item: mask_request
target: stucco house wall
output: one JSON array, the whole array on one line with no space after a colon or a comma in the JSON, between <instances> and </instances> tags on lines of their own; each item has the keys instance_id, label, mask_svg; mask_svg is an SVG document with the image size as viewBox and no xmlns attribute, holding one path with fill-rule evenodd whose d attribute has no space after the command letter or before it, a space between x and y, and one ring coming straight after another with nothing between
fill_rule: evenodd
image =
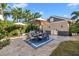
<instances>
[{"instance_id":1,"label":"stucco house wall","mask_svg":"<svg viewBox=\"0 0 79 59\"><path fill-rule=\"evenodd\" d=\"M51 21L50 26L51 31L53 29L59 31L69 31L69 25L67 21L60 21L56 22L52 22Z\"/></svg>"},{"instance_id":2,"label":"stucco house wall","mask_svg":"<svg viewBox=\"0 0 79 59\"><path fill-rule=\"evenodd\" d=\"M69 24L67 20L66 19L68 18L61 17L57 16L59 17L54 16L56 17L51 17L47 20L49 23L49 25L48 26L43 28L44 30L50 32L51 35L69 35Z\"/></svg>"},{"instance_id":3,"label":"stucco house wall","mask_svg":"<svg viewBox=\"0 0 79 59\"><path fill-rule=\"evenodd\" d=\"M50 22L49 26L45 27L42 28L46 31L51 31L52 36L53 35L57 35L62 32L63 34L61 35L66 35L64 34L65 32L67 36L68 35L69 29L69 25L67 21L59 21L55 22Z\"/></svg>"}]
</instances>

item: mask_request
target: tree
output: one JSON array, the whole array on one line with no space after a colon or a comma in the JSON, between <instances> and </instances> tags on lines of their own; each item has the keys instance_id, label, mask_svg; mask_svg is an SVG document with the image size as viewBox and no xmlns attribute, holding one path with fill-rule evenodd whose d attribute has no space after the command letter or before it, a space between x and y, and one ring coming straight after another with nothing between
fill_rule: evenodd
<instances>
[{"instance_id":1,"label":"tree","mask_svg":"<svg viewBox=\"0 0 79 59\"><path fill-rule=\"evenodd\" d=\"M73 15L71 19L73 20L77 19L76 22L77 24L79 21L79 11L74 11L74 13L73 11L71 15Z\"/></svg>"},{"instance_id":2,"label":"tree","mask_svg":"<svg viewBox=\"0 0 79 59\"><path fill-rule=\"evenodd\" d=\"M12 14L13 22L19 21L18 20L18 16L19 16L21 15L17 12L19 12L18 8L13 8L10 12L11 16Z\"/></svg>"},{"instance_id":3,"label":"tree","mask_svg":"<svg viewBox=\"0 0 79 59\"><path fill-rule=\"evenodd\" d=\"M32 20L36 18L40 18L42 15L38 12L32 13L31 10L27 10L27 8L24 12L25 23L26 22L30 22L28 21Z\"/></svg>"},{"instance_id":4,"label":"tree","mask_svg":"<svg viewBox=\"0 0 79 59\"><path fill-rule=\"evenodd\" d=\"M34 13L34 18L40 18L42 16L39 12L35 12L37 13Z\"/></svg>"},{"instance_id":5,"label":"tree","mask_svg":"<svg viewBox=\"0 0 79 59\"><path fill-rule=\"evenodd\" d=\"M26 8L23 12L24 17L23 15L25 22L29 22L33 17L33 15L31 11L32 10L28 10Z\"/></svg>"},{"instance_id":6,"label":"tree","mask_svg":"<svg viewBox=\"0 0 79 59\"><path fill-rule=\"evenodd\" d=\"M17 8L12 8L11 11L5 11L4 14L6 17L5 17L6 19L8 15L9 16L12 15L13 21L14 22L19 22L23 20L26 22L28 22L33 19L41 17L41 14L38 12L34 13L33 14L31 10L21 8L15 7Z\"/></svg>"},{"instance_id":7,"label":"tree","mask_svg":"<svg viewBox=\"0 0 79 59\"><path fill-rule=\"evenodd\" d=\"M2 13L4 20L5 18L5 9L8 8L8 7L7 3L1 3L1 10L2 8L1 13Z\"/></svg>"},{"instance_id":8,"label":"tree","mask_svg":"<svg viewBox=\"0 0 79 59\"><path fill-rule=\"evenodd\" d=\"M4 11L4 19L7 20L8 15L10 18L10 11Z\"/></svg>"},{"instance_id":9,"label":"tree","mask_svg":"<svg viewBox=\"0 0 79 59\"><path fill-rule=\"evenodd\" d=\"M13 20L13 22L19 22L24 19L24 17L25 13L23 9L21 8L15 7L17 8L13 8L10 13L11 13Z\"/></svg>"},{"instance_id":10,"label":"tree","mask_svg":"<svg viewBox=\"0 0 79 59\"><path fill-rule=\"evenodd\" d=\"M71 25L70 28L70 32L73 33L79 33L79 11L76 11L71 14L72 15L73 15L71 19L74 20L76 20L76 22Z\"/></svg>"}]
</instances>

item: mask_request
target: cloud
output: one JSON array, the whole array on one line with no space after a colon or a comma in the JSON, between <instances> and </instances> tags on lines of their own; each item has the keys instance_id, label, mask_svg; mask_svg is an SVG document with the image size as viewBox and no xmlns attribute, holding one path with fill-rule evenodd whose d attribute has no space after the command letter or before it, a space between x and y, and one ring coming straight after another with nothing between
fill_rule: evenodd
<instances>
[{"instance_id":1,"label":"cloud","mask_svg":"<svg viewBox=\"0 0 79 59\"><path fill-rule=\"evenodd\" d=\"M43 15L43 12L42 11L38 12Z\"/></svg>"},{"instance_id":2,"label":"cloud","mask_svg":"<svg viewBox=\"0 0 79 59\"><path fill-rule=\"evenodd\" d=\"M39 12L42 16L43 14L43 12L41 11L36 11Z\"/></svg>"},{"instance_id":3,"label":"cloud","mask_svg":"<svg viewBox=\"0 0 79 59\"><path fill-rule=\"evenodd\" d=\"M18 7L23 8L28 6L28 4L24 3L17 3L12 5L14 6L12 7Z\"/></svg>"},{"instance_id":4,"label":"cloud","mask_svg":"<svg viewBox=\"0 0 79 59\"><path fill-rule=\"evenodd\" d=\"M66 5L69 7L75 7L79 5L79 3L70 3Z\"/></svg>"},{"instance_id":5,"label":"cloud","mask_svg":"<svg viewBox=\"0 0 79 59\"><path fill-rule=\"evenodd\" d=\"M68 15L63 15L64 17L68 17Z\"/></svg>"}]
</instances>

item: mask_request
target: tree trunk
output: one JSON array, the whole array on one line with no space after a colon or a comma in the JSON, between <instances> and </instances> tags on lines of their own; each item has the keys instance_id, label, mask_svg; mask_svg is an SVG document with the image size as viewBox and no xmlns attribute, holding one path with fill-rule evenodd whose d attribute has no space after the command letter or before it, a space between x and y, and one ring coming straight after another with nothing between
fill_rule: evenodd
<instances>
[{"instance_id":1,"label":"tree trunk","mask_svg":"<svg viewBox=\"0 0 79 59\"><path fill-rule=\"evenodd\" d=\"M2 4L0 4L1 6L1 14L3 17L4 20L4 13L2 8Z\"/></svg>"}]
</instances>

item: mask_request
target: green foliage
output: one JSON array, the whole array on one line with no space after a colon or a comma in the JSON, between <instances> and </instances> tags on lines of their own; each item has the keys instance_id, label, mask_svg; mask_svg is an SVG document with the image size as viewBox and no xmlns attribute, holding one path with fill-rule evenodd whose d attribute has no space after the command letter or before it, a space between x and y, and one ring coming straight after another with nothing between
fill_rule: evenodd
<instances>
[{"instance_id":1,"label":"green foliage","mask_svg":"<svg viewBox=\"0 0 79 59\"><path fill-rule=\"evenodd\" d=\"M51 53L51 56L79 56L79 41L68 41L60 43L58 47Z\"/></svg>"},{"instance_id":2,"label":"green foliage","mask_svg":"<svg viewBox=\"0 0 79 59\"><path fill-rule=\"evenodd\" d=\"M1 29L5 28L6 24L4 21L0 21L0 29Z\"/></svg>"},{"instance_id":3,"label":"green foliage","mask_svg":"<svg viewBox=\"0 0 79 59\"><path fill-rule=\"evenodd\" d=\"M6 36L6 31L0 29L0 40Z\"/></svg>"},{"instance_id":4,"label":"green foliage","mask_svg":"<svg viewBox=\"0 0 79 59\"><path fill-rule=\"evenodd\" d=\"M3 10L7 8L8 7L7 3L1 3L1 6Z\"/></svg>"},{"instance_id":5,"label":"green foliage","mask_svg":"<svg viewBox=\"0 0 79 59\"><path fill-rule=\"evenodd\" d=\"M79 11L76 11L72 12L71 16L72 14L72 18L70 19L75 20L77 19L76 23L79 22Z\"/></svg>"},{"instance_id":6,"label":"green foliage","mask_svg":"<svg viewBox=\"0 0 79 59\"><path fill-rule=\"evenodd\" d=\"M25 32L25 29L26 27L22 25L14 25L10 26L4 29L8 32L8 36L14 36L19 35Z\"/></svg>"},{"instance_id":7,"label":"green foliage","mask_svg":"<svg viewBox=\"0 0 79 59\"><path fill-rule=\"evenodd\" d=\"M25 32L29 32L29 31L38 29L38 26L34 24L30 23L29 23L27 27Z\"/></svg>"},{"instance_id":8,"label":"green foliage","mask_svg":"<svg viewBox=\"0 0 79 59\"><path fill-rule=\"evenodd\" d=\"M13 22L19 22L23 21L28 22L33 19L41 17L42 15L38 12L33 13L31 10L19 8L13 8L10 12L10 14L11 16L12 14ZM9 15L8 13L5 14Z\"/></svg>"},{"instance_id":9,"label":"green foliage","mask_svg":"<svg viewBox=\"0 0 79 59\"><path fill-rule=\"evenodd\" d=\"M70 26L70 32L73 33L79 33L79 23L76 23Z\"/></svg>"},{"instance_id":10,"label":"green foliage","mask_svg":"<svg viewBox=\"0 0 79 59\"><path fill-rule=\"evenodd\" d=\"M7 21L0 21L0 29L3 29L12 25L13 25L13 22Z\"/></svg>"},{"instance_id":11,"label":"green foliage","mask_svg":"<svg viewBox=\"0 0 79 59\"><path fill-rule=\"evenodd\" d=\"M1 49L6 46L10 44L10 39L5 39L7 40L0 41L0 49Z\"/></svg>"},{"instance_id":12,"label":"green foliage","mask_svg":"<svg viewBox=\"0 0 79 59\"><path fill-rule=\"evenodd\" d=\"M23 29L25 27L22 25L16 25L14 24L5 28L6 31L10 32L17 29Z\"/></svg>"},{"instance_id":13,"label":"green foliage","mask_svg":"<svg viewBox=\"0 0 79 59\"><path fill-rule=\"evenodd\" d=\"M35 12L37 13L34 13L34 18L40 18L42 16L39 12Z\"/></svg>"},{"instance_id":14,"label":"green foliage","mask_svg":"<svg viewBox=\"0 0 79 59\"><path fill-rule=\"evenodd\" d=\"M14 30L9 33L8 32L8 36L16 36L20 35L20 30L16 29L17 30Z\"/></svg>"},{"instance_id":15,"label":"green foliage","mask_svg":"<svg viewBox=\"0 0 79 59\"><path fill-rule=\"evenodd\" d=\"M7 34L8 36L8 34L7 30L4 29L12 25L13 23L9 21L0 21L0 39L4 38Z\"/></svg>"}]
</instances>

